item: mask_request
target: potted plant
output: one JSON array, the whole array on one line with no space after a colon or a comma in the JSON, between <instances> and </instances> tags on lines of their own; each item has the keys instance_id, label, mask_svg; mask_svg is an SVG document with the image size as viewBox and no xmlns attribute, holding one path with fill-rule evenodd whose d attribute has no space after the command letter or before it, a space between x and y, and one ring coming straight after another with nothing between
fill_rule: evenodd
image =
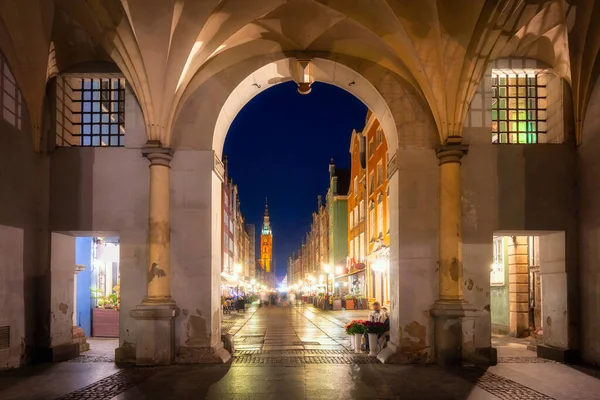
<instances>
[{"instance_id":1,"label":"potted plant","mask_svg":"<svg viewBox=\"0 0 600 400\"><path fill-rule=\"evenodd\" d=\"M379 335L384 333L388 330L386 324L380 322L364 321L363 325L365 326L368 337L369 343L369 349L370 351L369 356L377 356L377 351L378 341Z\"/></svg>"},{"instance_id":2,"label":"potted plant","mask_svg":"<svg viewBox=\"0 0 600 400\"><path fill-rule=\"evenodd\" d=\"M352 295L347 295L345 296L346 310L354 310L355 308L355 297Z\"/></svg>"},{"instance_id":3,"label":"potted plant","mask_svg":"<svg viewBox=\"0 0 600 400\"><path fill-rule=\"evenodd\" d=\"M340 297L341 296L336 295L334 297L333 295L332 307L333 305L333 310L341 310L342 308L342 301Z\"/></svg>"},{"instance_id":4,"label":"potted plant","mask_svg":"<svg viewBox=\"0 0 600 400\"><path fill-rule=\"evenodd\" d=\"M357 354L361 352L362 337L366 331L366 327L364 324L365 321L359 320L354 320L347 324L345 328L347 334L351 335L351 340L352 346Z\"/></svg>"},{"instance_id":5,"label":"potted plant","mask_svg":"<svg viewBox=\"0 0 600 400\"><path fill-rule=\"evenodd\" d=\"M120 284L118 283L113 289L112 293L107 296L101 288L91 288L91 296L97 303L97 307L92 310L92 336L101 337L119 337L119 319L120 299Z\"/></svg>"}]
</instances>

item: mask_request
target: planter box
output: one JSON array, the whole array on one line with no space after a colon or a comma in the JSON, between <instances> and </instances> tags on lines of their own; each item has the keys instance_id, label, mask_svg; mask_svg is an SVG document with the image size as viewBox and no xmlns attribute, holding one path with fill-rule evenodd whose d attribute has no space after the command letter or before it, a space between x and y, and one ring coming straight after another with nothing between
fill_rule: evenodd
<instances>
[{"instance_id":1,"label":"planter box","mask_svg":"<svg viewBox=\"0 0 600 400\"><path fill-rule=\"evenodd\" d=\"M342 308L342 301L341 299L339 300L333 300L333 310L341 310Z\"/></svg>"},{"instance_id":2,"label":"planter box","mask_svg":"<svg viewBox=\"0 0 600 400\"><path fill-rule=\"evenodd\" d=\"M345 300L346 306L346 310L354 310L355 304L354 300L347 300L349 299Z\"/></svg>"},{"instance_id":3,"label":"planter box","mask_svg":"<svg viewBox=\"0 0 600 400\"><path fill-rule=\"evenodd\" d=\"M119 311L112 309L108 309L94 308L92 314L92 337L102 337L119 338Z\"/></svg>"}]
</instances>

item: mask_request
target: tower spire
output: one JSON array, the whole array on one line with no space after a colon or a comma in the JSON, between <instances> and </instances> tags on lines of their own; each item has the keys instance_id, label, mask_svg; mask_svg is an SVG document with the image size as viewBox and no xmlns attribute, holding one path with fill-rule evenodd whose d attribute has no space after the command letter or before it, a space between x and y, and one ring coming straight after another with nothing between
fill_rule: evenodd
<instances>
[{"instance_id":1,"label":"tower spire","mask_svg":"<svg viewBox=\"0 0 600 400\"><path fill-rule=\"evenodd\" d=\"M270 221L268 210L268 201L266 197L265 208L264 219L263 224L263 228L262 230L263 234L271 234Z\"/></svg>"}]
</instances>

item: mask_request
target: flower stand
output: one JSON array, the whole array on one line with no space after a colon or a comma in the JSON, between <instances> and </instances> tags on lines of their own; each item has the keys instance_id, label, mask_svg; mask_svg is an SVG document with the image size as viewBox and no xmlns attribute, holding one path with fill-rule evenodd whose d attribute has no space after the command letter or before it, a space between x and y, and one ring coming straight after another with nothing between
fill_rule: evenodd
<instances>
[{"instance_id":1,"label":"flower stand","mask_svg":"<svg viewBox=\"0 0 600 400\"><path fill-rule=\"evenodd\" d=\"M375 357L377 356L378 342L378 335L375 333L368 333L369 346L370 352L369 351L369 356Z\"/></svg>"}]
</instances>

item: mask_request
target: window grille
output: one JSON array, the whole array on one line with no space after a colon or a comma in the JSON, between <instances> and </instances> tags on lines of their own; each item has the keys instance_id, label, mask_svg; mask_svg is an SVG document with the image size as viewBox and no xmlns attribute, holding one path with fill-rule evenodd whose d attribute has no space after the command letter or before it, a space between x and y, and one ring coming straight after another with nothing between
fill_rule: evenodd
<instances>
[{"instance_id":1,"label":"window grille","mask_svg":"<svg viewBox=\"0 0 600 400\"><path fill-rule=\"evenodd\" d=\"M72 110L74 131L72 136L80 139L71 145L80 146L124 146L125 122L125 80L121 78L85 78L76 80L71 88L73 92L73 103Z\"/></svg>"},{"instance_id":2,"label":"window grille","mask_svg":"<svg viewBox=\"0 0 600 400\"><path fill-rule=\"evenodd\" d=\"M492 75L492 142L503 144L526 144L544 142L544 138L540 136L547 132L547 93L546 86L547 76L543 74L520 73L508 74L493 70Z\"/></svg>"}]
</instances>

